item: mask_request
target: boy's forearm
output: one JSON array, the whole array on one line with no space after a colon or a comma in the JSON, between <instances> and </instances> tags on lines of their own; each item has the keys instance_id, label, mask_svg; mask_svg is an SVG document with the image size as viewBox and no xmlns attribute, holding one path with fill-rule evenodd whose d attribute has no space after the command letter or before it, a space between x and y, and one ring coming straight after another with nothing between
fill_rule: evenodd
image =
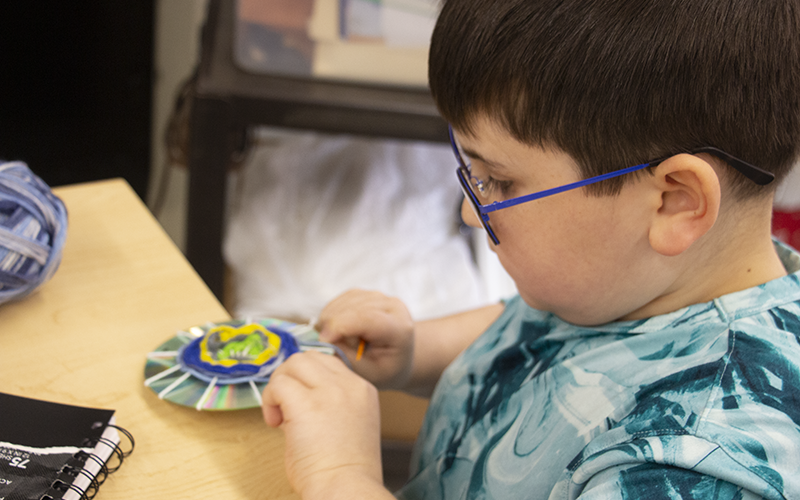
<instances>
[{"instance_id":1,"label":"boy's forearm","mask_svg":"<svg viewBox=\"0 0 800 500\"><path fill-rule=\"evenodd\" d=\"M411 394L424 397L429 397L444 369L500 316L504 308L503 304L499 303L445 317L415 323L415 339L413 369L410 380L404 390Z\"/></svg>"}]
</instances>

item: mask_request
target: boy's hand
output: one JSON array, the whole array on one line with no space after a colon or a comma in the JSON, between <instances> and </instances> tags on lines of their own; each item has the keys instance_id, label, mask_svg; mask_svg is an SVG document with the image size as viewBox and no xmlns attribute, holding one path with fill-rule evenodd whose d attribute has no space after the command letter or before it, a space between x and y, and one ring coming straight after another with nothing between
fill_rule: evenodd
<instances>
[{"instance_id":1,"label":"boy's hand","mask_svg":"<svg viewBox=\"0 0 800 500\"><path fill-rule=\"evenodd\" d=\"M414 354L414 323L407 308L399 299L386 296L378 292L358 290L351 290L341 295L329 303L321 312L317 327L320 332L320 339L338 346L347 354L355 371L382 389L401 389L406 385L411 374ZM354 361L360 340L367 343L362 359Z\"/></svg>"},{"instance_id":2,"label":"boy's hand","mask_svg":"<svg viewBox=\"0 0 800 500\"><path fill-rule=\"evenodd\" d=\"M344 493L348 491L383 490L380 450L380 422L377 391L372 385L351 371L338 358L312 351L293 355L273 373L263 393L263 416L268 425L282 428L286 437L286 469L291 485L304 499L319 498L335 498L334 492Z\"/></svg>"}]
</instances>

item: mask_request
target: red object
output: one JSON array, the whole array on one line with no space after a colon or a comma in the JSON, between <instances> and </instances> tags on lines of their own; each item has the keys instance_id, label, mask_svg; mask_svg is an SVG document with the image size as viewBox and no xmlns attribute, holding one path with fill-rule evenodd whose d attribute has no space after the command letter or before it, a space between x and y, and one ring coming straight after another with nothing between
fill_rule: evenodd
<instances>
[{"instance_id":1,"label":"red object","mask_svg":"<svg viewBox=\"0 0 800 500\"><path fill-rule=\"evenodd\" d=\"M777 210L773 210L772 233L781 241L788 244L794 248L800 250L800 212L784 212Z\"/></svg>"}]
</instances>

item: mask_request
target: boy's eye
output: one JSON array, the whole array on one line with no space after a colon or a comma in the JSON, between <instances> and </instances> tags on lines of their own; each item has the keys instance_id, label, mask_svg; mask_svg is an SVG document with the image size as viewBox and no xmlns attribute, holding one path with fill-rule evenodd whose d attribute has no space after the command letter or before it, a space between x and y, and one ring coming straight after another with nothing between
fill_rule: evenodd
<instances>
[{"instance_id":1,"label":"boy's eye","mask_svg":"<svg viewBox=\"0 0 800 500\"><path fill-rule=\"evenodd\" d=\"M505 197L510 192L512 185L512 181L495 179L489 176L483 183L483 194L488 198L494 198Z\"/></svg>"},{"instance_id":2,"label":"boy's eye","mask_svg":"<svg viewBox=\"0 0 800 500\"><path fill-rule=\"evenodd\" d=\"M485 170L480 168L480 165L476 170L474 161L468 161L467 165L473 180L473 185L476 191L483 197L494 201L498 201L507 196L511 189L513 182L508 180L501 180L494 178L490 175Z\"/></svg>"}]
</instances>

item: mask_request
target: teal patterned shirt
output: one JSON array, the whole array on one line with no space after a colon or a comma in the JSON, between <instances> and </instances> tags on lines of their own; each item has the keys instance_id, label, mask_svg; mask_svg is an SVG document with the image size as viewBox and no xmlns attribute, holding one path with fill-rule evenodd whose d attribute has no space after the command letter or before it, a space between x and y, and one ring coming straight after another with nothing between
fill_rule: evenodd
<instances>
[{"instance_id":1,"label":"teal patterned shirt","mask_svg":"<svg viewBox=\"0 0 800 500\"><path fill-rule=\"evenodd\" d=\"M571 325L550 314L529 308L518 296L508 302L503 315L447 368L437 385L415 449L410 482L396 495L403 499L722 499L800 499L800 254L776 243L789 276L654 318L589 327Z\"/></svg>"}]
</instances>

